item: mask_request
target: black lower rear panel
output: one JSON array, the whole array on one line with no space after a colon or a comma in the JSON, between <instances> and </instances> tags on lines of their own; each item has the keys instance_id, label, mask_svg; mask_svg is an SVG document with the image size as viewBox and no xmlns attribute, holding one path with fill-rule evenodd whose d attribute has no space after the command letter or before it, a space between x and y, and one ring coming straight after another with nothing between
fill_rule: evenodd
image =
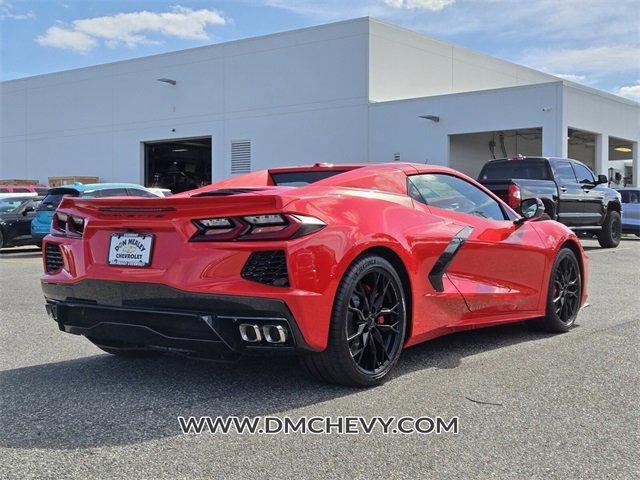
<instances>
[{"instance_id":1,"label":"black lower rear panel","mask_svg":"<svg viewBox=\"0 0 640 480\"><path fill-rule=\"evenodd\" d=\"M192 293L157 284L92 280L86 280L73 284L41 283L47 303L47 311L58 323L61 329L69 333L84 335L101 345L124 344L221 360L234 360L244 353L258 353L309 350L289 310L283 301L277 299ZM255 345L244 343L239 335L238 324L251 322L259 324L277 324L285 326L291 334L286 343L274 345L261 344Z\"/></svg>"}]
</instances>

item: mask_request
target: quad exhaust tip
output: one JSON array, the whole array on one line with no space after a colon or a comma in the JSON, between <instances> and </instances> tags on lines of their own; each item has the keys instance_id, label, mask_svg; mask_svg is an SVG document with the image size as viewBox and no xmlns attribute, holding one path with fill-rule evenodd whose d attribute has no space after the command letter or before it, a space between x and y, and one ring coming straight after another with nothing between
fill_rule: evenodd
<instances>
[{"instance_id":1,"label":"quad exhaust tip","mask_svg":"<svg viewBox=\"0 0 640 480\"><path fill-rule=\"evenodd\" d=\"M256 324L239 324L239 330L242 340L248 343L261 343L263 340L271 344L280 344L285 343L288 339L288 333L286 328L281 325L273 325L267 324L260 326Z\"/></svg>"}]
</instances>

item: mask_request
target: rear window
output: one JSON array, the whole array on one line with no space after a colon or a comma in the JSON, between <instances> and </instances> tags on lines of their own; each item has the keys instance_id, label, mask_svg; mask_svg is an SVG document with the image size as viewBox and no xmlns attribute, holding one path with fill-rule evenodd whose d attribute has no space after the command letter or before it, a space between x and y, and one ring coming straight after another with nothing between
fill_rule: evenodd
<instances>
[{"instance_id":1,"label":"rear window","mask_svg":"<svg viewBox=\"0 0 640 480\"><path fill-rule=\"evenodd\" d=\"M271 173L271 176L276 186L290 186L294 187L299 186L304 186L345 172L345 170L332 170L328 171L324 170L325 171L307 171L301 172Z\"/></svg>"},{"instance_id":2,"label":"rear window","mask_svg":"<svg viewBox=\"0 0 640 480\"><path fill-rule=\"evenodd\" d=\"M67 196L71 196L75 197L78 196L78 191L69 190L67 191L60 191L47 194L38 208L39 211L52 211L56 210L62 200L63 197Z\"/></svg>"},{"instance_id":3,"label":"rear window","mask_svg":"<svg viewBox=\"0 0 640 480\"><path fill-rule=\"evenodd\" d=\"M485 165L480 173L479 180L507 180L515 178L527 179L552 180L546 160L508 160L491 162Z\"/></svg>"}]
</instances>

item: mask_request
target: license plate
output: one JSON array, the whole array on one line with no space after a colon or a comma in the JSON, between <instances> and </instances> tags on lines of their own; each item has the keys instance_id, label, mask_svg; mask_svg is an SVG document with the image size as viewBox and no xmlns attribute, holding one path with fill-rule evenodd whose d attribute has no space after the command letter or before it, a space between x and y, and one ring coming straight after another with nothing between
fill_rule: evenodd
<instances>
[{"instance_id":1,"label":"license plate","mask_svg":"<svg viewBox=\"0 0 640 480\"><path fill-rule=\"evenodd\" d=\"M143 234L123 233L121 234L112 234L110 240L108 255L108 264L113 265L143 267L150 265L154 236L149 234Z\"/></svg>"}]
</instances>

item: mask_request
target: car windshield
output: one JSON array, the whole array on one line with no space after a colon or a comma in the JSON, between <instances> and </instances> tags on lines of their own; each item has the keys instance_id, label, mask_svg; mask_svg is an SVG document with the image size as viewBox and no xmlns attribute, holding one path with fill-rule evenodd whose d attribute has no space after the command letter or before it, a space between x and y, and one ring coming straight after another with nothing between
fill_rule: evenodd
<instances>
[{"instance_id":1,"label":"car windshield","mask_svg":"<svg viewBox=\"0 0 640 480\"><path fill-rule=\"evenodd\" d=\"M25 198L7 198L3 199L0 199L0 213L7 213L12 212L16 210L25 202Z\"/></svg>"},{"instance_id":2,"label":"car windshield","mask_svg":"<svg viewBox=\"0 0 640 480\"><path fill-rule=\"evenodd\" d=\"M508 160L492 161L484 166L479 177L479 181L488 180L505 180L514 178L547 180L551 179L546 160L525 159L523 160Z\"/></svg>"},{"instance_id":3,"label":"car windshield","mask_svg":"<svg viewBox=\"0 0 640 480\"><path fill-rule=\"evenodd\" d=\"M292 186L290 187L304 186L344 172L346 170L332 170L328 171L311 171L293 172L271 173L271 176L276 186Z\"/></svg>"},{"instance_id":4,"label":"car windshield","mask_svg":"<svg viewBox=\"0 0 640 480\"><path fill-rule=\"evenodd\" d=\"M58 191L53 191L46 195L38 209L40 211L54 211L59 205L63 197L68 196L78 196L78 192L74 190L56 190Z\"/></svg>"}]
</instances>

